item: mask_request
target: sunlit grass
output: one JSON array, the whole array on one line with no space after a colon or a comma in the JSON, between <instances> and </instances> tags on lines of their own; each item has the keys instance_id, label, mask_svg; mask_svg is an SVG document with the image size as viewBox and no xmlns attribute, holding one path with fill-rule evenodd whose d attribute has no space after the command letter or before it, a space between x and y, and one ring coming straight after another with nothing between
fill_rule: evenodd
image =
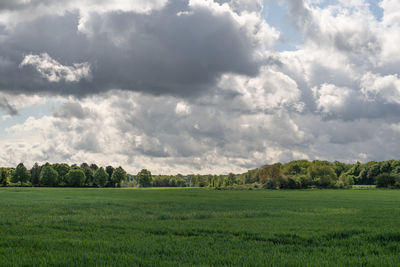
<instances>
[{"instance_id":1,"label":"sunlit grass","mask_svg":"<svg viewBox=\"0 0 400 267\"><path fill-rule=\"evenodd\" d=\"M155 266L206 265L252 265L318 266L335 265L358 266L362 265L393 266L400 262L400 191L390 190L287 190L225 191L198 189L83 189L61 188L0 188L0 266L132 266L136 265Z\"/></svg>"}]
</instances>

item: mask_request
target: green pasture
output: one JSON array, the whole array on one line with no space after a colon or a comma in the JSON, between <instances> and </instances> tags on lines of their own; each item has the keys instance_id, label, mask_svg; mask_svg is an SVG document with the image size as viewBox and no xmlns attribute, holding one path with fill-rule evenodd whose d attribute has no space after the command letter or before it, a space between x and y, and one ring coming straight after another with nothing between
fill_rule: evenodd
<instances>
[{"instance_id":1,"label":"green pasture","mask_svg":"<svg viewBox=\"0 0 400 267\"><path fill-rule=\"evenodd\" d=\"M214 266L394 266L400 264L400 191L392 190L242 190L212 190L191 188L183 189L104 189L62 188L0 188L0 266Z\"/></svg>"}]
</instances>

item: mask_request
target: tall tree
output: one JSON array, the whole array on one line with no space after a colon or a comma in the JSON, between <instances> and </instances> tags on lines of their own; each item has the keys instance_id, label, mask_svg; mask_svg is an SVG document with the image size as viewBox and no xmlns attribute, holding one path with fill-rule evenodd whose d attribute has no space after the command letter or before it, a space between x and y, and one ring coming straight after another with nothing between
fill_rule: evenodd
<instances>
[{"instance_id":1,"label":"tall tree","mask_svg":"<svg viewBox=\"0 0 400 267\"><path fill-rule=\"evenodd\" d=\"M58 175L58 179L57 184L62 185L66 185L67 183L66 178L66 174L69 172L70 168L67 164L63 163L59 164L60 163L53 164L53 169L57 171Z\"/></svg>"},{"instance_id":2,"label":"tall tree","mask_svg":"<svg viewBox=\"0 0 400 267\"><path fill-rule=\"evenodd\" d=\"M93 184L98 187L104 187L106 185L108 177L108 175L102 166L101 168L97 169L97 170L94 175Z\"/></svg>"},{"instance_id":3,"label":"tall tree","mask_svg":"<svg viewBox=\"0 0 400 267\"><path fill-rule=\"evenodd\" d=\"M66 178L67 181L69 186L79 187L83 186L84 183L86 178L85 175L84 171L80 168L73 168L67 173Z\"/></svg>"},{"instance_id":4,"label":"tall tree","mask_svg":"<svg viewBox=\"0 0 400 267\"><path fill-rule=\"evenodd\" d=\"M23 163L19 163L21 164L18 164L12 176L12 182L16 183L19 182L21 186L22 186L24 182L27 182L30 178L30 173L26 168Z\"/></svg>"},{"instance_id":5,"label":"tall tree","mask_svg":"<svg viewBox=\"0 0 400 267\"><path fill-rule=\"evenodd\" d=\"M142 169L137 175L137 181L139 185L139 186L143 187L147 187L151 186L152 178L151 172L150 171L146 169Z\"/></svg>"},{"instance_id":6,"label":"tall tree","mask_svg":"<svg viewBox=\"0 0 400 267\"><path fill-rule=\"evenodd\" d=\"M117 168L116 168L113 173L111 179L114 185L119 187L121 184L121 182L126 180L127 175L126 173L121 166Z\"/></svg>"},{"instance_id":7,"label":"tall tree","mask_svg":"<svg viewBox=\"0 0 400 267\"><path fill-rule=\"evenodd\" d=\"M35 186L39 185L40 181L40 177L41 167L38 163L35 163L31 169L30 171L31 175L31 183L34 187Z\"/></svg>"},{"instance_id":8,"label":"tall tree","mask_svg":"<svg viewBox=\"0 0 400 267\"><path fill-rule=\"evenodd\" d=\"M58 174L56 170L54 170L52 166L49 164L47 163L43 166L42 167L40 175L40 184L44 186L48 186L51 187L57 185L58 178Z\"/></svg>"},{"instance_id":9,"label":"tall tree","mask_svg":"<svg viewBox=\"0 0 400 267\"><path fill-rule=\"evenodd\" d=\"M261 168L259 172L259 180L261 184L267 183L268 179L272 179L279 185L280 182L282 177L282 172L279 164L275 164L271 165L266 165Z\"/></svg>"},{"instance_id":10,"label":"tall tree","mask_svg":"<svg viewBox=\"0 0 400 267\"><path fill-rule=\"evenodd\" d=\"M92 186L93 184L93 170L88 166L83 166L85 167L81 167L85 175L86 179L84 183L84 185L88 186Z\"/></svg>"},{"instance_id":11,"label":"tall tree","mask_svg":"<svg viewBox=\"0 0 400 267\"><path fill-rule=\"evenodd\" d=\"M91 165L90 163L90 167L94 173L96 171L100 168L96 165L96 164L92 163Z\"/></svg>"},{"instance_id":12,"label":"tall tree","mask_svg":"<svg viewBox=\"0 0 400 267\"><path fill-rule=\"evenodd\" d=\"M6 187L8 183L7 176L7 170L3 168L1 168L0 171L0 180L1 186Z\"/></svg>"},{"instance_id":13,"label":"tall tree","mask_svg":"<svg viewBox=\"0 0 400 267\"><path fill-rule=\"evenodd\" d=\"M114 171L114 167L110 166L107 166L105 170L107 172L108 176L108 178L106 186L113 187L114 187L114 185L111 178L112 178L112 175Z\"/></svg>"}]
</instances>

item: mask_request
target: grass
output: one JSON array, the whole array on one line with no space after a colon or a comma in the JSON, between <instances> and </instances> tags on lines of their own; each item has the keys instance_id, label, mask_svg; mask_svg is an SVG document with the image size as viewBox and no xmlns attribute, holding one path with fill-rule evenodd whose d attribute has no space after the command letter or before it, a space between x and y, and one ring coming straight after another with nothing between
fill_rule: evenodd
<instances>
[{"instance_id":1,"label":"grass","mask_svg":"<svg viewBox=\"0 0 400 267\"><path fill-rule=\"evenodd\" d=\"M276 191L266 190L244 191L225 191L198 189L117 189L5 188L0 190L0 266L185 266L189 265L300 266L391 266L398 265L400 261L400 191L390 190L306 190Z\"/></svg>"}]
</instances>

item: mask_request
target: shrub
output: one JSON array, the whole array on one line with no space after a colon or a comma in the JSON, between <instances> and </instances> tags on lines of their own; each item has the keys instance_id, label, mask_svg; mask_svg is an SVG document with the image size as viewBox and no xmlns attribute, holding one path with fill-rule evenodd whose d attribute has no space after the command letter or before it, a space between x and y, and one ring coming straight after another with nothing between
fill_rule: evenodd
<instances>
[{"instance_id":1,"label":"shrub","mask_svg":"<svg viewBox=\"0 0 400 267\"><path fill-rule=\"evenodd\" d=\"M268 179L267 179L265 183L262 186L262 188L267 189L276 189L276 183L274 179L270 178Z\"/></svg>"},{"instance_id":2,"label":"shrub","mask_svg":"<svg viewBox=\"0 0 400 267\"><path fill-rule=\"evenodd\" d=\"M388 173L382 173L376 177L376 183L377 187L382 188L389 187L393 187L398 179L397 177Z\"/></svg>"}]
</instances>

